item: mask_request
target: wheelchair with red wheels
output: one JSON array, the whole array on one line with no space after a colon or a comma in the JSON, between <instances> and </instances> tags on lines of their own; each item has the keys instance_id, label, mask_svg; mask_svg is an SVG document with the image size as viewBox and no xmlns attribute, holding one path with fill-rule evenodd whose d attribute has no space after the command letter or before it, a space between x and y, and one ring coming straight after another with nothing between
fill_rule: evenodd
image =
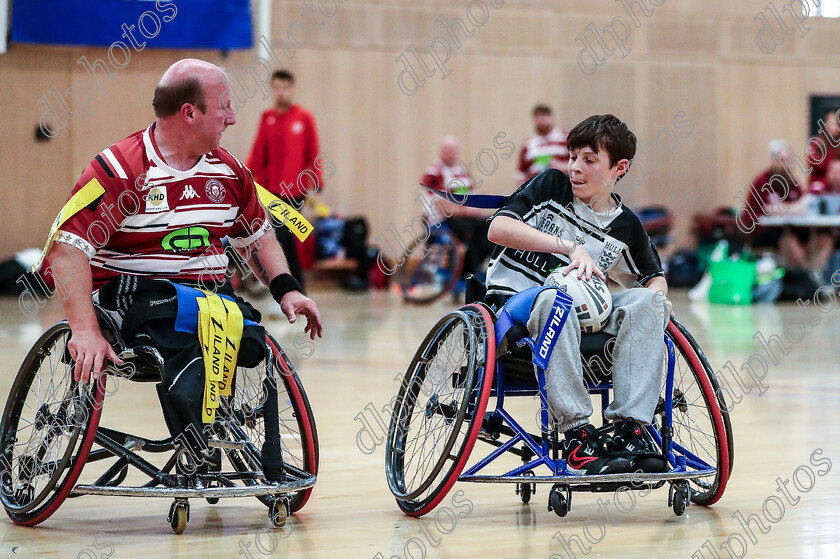
<instances>
[{"instance_id":1,"label":"wheelchair with red wheels","mask_svg":"<svg viewBox=\"0 0 840 559\"><path fill-rule=\"evenodd\" d=\"M164 364L157 350L149 346L127 347L111 317L97 306L96 310L103 335L126 364L122 367L110 366L97 380L84 384L73 380L74 363L66 347L72 333L66 320L54 325L43 334L28 353L16 376L0 422L0 500L12 522L30 527L48 519L69 496L100 495L173 498L168 520L174 533L183 533L189 518L189 498L203 498L213 505L221 498L252 496L268 507L270 521L276 528L284 525L289 514L301 509L310 497L318 469L318 438L312 412L297 374L278 343L266 332L264 358L255 366L237 368L232 395L221 399L206 449L218 459L203 466L182 438L150 439L100 426L99 422L105 399L108 375L138 382L160 382ZM261 448L265 438L277 432L278 426L283 462L281 481L268 481L262 472ZM84 468L97 461L98 478L87 484L76 484ZM149 480L141 485L124 486L130 468ZM140 454L170 453L163 466L156 466ZM277 415L277 424L268 418ZM229 468L222 468L226 458Z\"/></svg>"},{"instance_id":2,"label":"wheelchair with red wheels","mask_svg":"<svg viewBox=\"0 0 840 559\"><path fill-rule=\"evenodd\" d=\"M668 464L667 472L594 475L573 475L567 472L565 461L561 459L557 428L549 422L544 367L537 364L535 345L522 320L504 314L513 300L496 317L483 303L468 304L438 320L418 349L404 377L394 406L386 442L386 479L400 509L409 516L421 516L433 510L457 481L488 483L514 483L523 503L528 503L538 484L550 484L547 507L562 518L571 508L572 492L669 487L668 504L679 517L691 503L710 506L723 496L735 457L728 409L707 359L685 328L672 316L665 333L666 356L661 393L652 424L647 428ZM582 334L581 354L590 393L600 395L603 412L609 403L611 356L615 338L604 333ZM538 433L530 433L505 410L505 403L512 397L540 397ZM494 448L484 458L470 462L471 453L478 439ZM486 473L494 462L496 472Z\"/></svg>"}]
</instances>

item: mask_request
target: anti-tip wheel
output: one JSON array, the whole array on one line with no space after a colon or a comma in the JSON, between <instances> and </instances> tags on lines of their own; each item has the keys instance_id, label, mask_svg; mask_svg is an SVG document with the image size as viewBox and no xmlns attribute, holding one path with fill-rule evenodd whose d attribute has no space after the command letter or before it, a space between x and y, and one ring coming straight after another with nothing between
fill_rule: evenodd
<instances>
[{"instance_id":1,"label":"anti-tip wheel","mask_svg":"<svg viewBox=\"0 0 840 559\"><path fill-rule=\"evenodd\" d=\"M278 528L284 528L290 513L288 500L283 498L279 498L273 501L272 501L269 507L269 518L273 527Z\"/></svg>"},{"instance_id":2,"label":"anti-tip wheel","mask_svg":"<svg viewBox=\"0 0 840 559\"><path fill-rule=\"evenodd\" d=\"M189 518L189 503L185 500L175 500L170 509L168 520L172 529L175 534L181 534L185 531Z\"/></svg>"}]
</instances>

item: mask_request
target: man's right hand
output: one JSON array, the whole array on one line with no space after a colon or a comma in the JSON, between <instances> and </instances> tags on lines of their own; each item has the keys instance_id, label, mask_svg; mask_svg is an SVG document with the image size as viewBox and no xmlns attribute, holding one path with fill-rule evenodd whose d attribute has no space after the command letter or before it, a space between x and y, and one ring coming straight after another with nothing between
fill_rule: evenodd
<instances>
[{"instance_id":1,"label":"man's right hand","mask_svg":"<svg viewBox=\"0 0 840 559\"><path fill-rule=\"evenodd\" d=\"M71 340L67 344L70 356L75 361L74 378L77 382L87 383L91 377L96 381L105 367L105 359L120 365L124 364L122 360L118 357L111 346L104 338L99 330L87 330L73 331Z\"/></svg>"}]
</instances>

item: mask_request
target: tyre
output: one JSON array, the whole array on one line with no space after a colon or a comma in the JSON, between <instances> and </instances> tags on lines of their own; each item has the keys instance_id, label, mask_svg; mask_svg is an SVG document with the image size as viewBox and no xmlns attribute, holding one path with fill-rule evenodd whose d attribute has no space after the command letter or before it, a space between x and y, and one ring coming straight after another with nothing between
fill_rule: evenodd
<instances>
[{"instance_id":1,"label":"tyre","mask_svg":"<svg viewBox=\"0 0 840 559\"><path fill-rule=\"evenodd\" d=\"M731 429L728 424L728 415L719 404L717 385L713 373L693 340L684 334L684 329L673 317L666 331L666 335L674 345L675 355L674 380L672 402L672 449L674 456L685 456L688 471L715 468L714 476L693 479L689 481L691 502L700 505L711 505L719 500L726 487L731 469ZM663 425L665 410L665 399L663 395L657 408L654 424L657 430Z\"/></svg>"},{"instance_id":2,"label":"tyre","mask_svg":"<svg viewBox=\"0 0 840 559\"><path fill-rule=\"evenodd\" d=\"M228 457L236 471L247 471L262 470L261 457L263 443L265 439L265 425L263 411L266 400L266 381L276 384L280 439L283 463L288 473L296 477L304 477L308 474L317 475L319 462L317 431L309 402L293 366L275 340L267 333L266 342L273 356L257 366L249 368L239 367L236 373L234 394L231 401L224 405L224 416L236 419L228 424L230 440L248 439L249 443L244 450L228 452ZM298 492L290 499L289 508L292 513L300 510L310 498L312 487ZM275 498L258 497L266 506L271 506Z\"/></svg>"},{"instance_id":3,"label":"tyre","mask_svg":"<svg viewBox=\"0 0 840 559\"><path fill-rule=\"evenodd\" d=\"M8 515L17 524L29 526L38 524L50 517L70 494L85 464L98 427L105 391L105 375L85 385L73 380L74 363L69 357L67 346L71 332L67 322L61 322L48 329L31 349L20 368L9 395L0 424L0 497Z\"/></svg>"},{"instance_id":4,"label":"tyre","mask_svg":"<svg viewBox=\"0 0 840 559\"><path fill-rule=\"evenodd\" d=\"M431 330L417 351L405 375L393 409L386 444L386 475L389 486L401 510L409 516L421 516L432 510L446 495L465 467L481 426L492 386L495 363L495 340L493 319L489 311L482 305L467 305L444 316Z\"/></svg>"}]
</instances>

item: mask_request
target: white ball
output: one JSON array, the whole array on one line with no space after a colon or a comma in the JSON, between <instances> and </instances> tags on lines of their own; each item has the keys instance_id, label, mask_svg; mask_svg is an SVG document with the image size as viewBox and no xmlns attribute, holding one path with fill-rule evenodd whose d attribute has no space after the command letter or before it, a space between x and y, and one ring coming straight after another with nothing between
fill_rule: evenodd
<instances>
[{"instance_id":1,"label":"white ball","mask_svg":"<svg viewBox=\"0 0 840 559\"><path fill-rule=\"evenodd\" d=\"M582 331L586 333L598 332L605 326L612 311L612 298L609 290L605 282L593 274L589 281L577 278L578 270L572 270L565 276L561 273L563 266L551 272L546 280L545 285L555 287L572 297L574 305Z\"/></svg>"}]
</instances>

